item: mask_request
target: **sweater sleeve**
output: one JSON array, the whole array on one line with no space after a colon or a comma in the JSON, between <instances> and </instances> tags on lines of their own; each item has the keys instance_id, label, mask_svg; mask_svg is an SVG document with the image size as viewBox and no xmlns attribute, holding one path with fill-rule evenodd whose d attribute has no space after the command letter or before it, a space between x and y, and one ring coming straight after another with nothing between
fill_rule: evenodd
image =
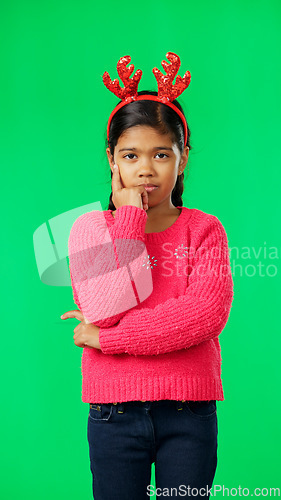
<instances>
[{"instance_id":1,"label":"sweater sleeve","mask_svg":"<svg viewBox=\"0 0 281 500\"><path fill-rule=\"evenodd\" d=\"M171 298L153 308L140 308L129 311L116 325L109 328L100 327L99 340L102 352L108 354L127 353L133 355L156 355L190 347L218 336L226 325L229 315L233 298L233 282L230 265L227 236L223 226L217 217L213 216L212 222L205 227L201 235L201 243L196 250L185 293L175 298Z\"/></svg>"},{"instance_id":2,"label":"sweater sleeve","mask_svg":"<svg viewBox=\"0 0 281 500\"><path fill-rule=\"evenodd\" d=\"M108 226L102 211L95 211L84 214L76 219L71 229L68 242L70 276L74 300L85 317L87 321L99 326L109 327L117 323L129 310L137 305L139 296L144 300L151 294L153 289L151 272L142 266L143 258L147 254L145 243L145 226L147 218L146 210L130 205L126 205L116 209L114 224ZM142 284L143 294L136 295L131 281Z\"/></svg>"},{"instance_id":3,"label":"sweater sleeve","mask_svg":"<svg viewBox=\"0 0 281 500\"><path fill-rule=\"evenodd\" d=\"M73 299L75 303L81 311L81 306L79 301L76 289L73 277L72 278L71 268L70 270L70 276L72 289L73 295Z\"/></svg>"}]
</instances>

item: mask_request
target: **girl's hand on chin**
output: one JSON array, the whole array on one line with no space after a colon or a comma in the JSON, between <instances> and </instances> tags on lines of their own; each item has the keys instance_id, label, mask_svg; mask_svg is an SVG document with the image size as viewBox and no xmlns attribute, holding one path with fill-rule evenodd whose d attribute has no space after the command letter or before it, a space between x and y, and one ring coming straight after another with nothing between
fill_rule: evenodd
<instances>
[{"instance_id":1,"label":"girl's hand on chin","mask_svg":"<svg viewBox=\"0 0 281 500\"><path fill-rule=\"evenodd\" d=\"M125 188L123 184L118 165L114 164L112 180L112 201L117 209L118 208L125 205L129 205L138 207L147 211L148 209L148 194L146 190L143 185L133 187L129 188Z\"/></svg>"},{"instance_id":2,"label":"girl's hand on chin","mask_svg":"<svg viewBox=\"0 0 281 500\"><path fill-rule=\"evenodd\" d=\"M74 329L74 337L73 335L75 345L82 348L87 347L101 349L99 341L99 332L100 328L92 323L87 323L85 318L79 309L75 310L68 311L61 316L61 319L75 318L81 322Z\"/></svg>"}]
</instances>

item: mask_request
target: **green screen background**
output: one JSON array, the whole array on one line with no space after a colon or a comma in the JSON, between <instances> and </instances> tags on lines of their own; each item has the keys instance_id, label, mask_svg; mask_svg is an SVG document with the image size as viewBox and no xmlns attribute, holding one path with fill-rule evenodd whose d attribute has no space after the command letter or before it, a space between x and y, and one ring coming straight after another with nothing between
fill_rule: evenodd
<instances>
[{"instance_id":1,"label":"green screen background","mask_svg":"<svg viewBox=\"0 0 281 500\"><path fill-rule=\"evenodd\" d=\"M111 188L110 172L105 153L105 131L108 117L118 99L103 86L102 75L106 69L112 78L117 78L116 63L120 57L130 53L135 69L142 68L143 76L138 90L157 89L152 67L162 69L161 62L169 50L181 56L180 76L188 69L192 76L190 86L179 99L184 108L191 131L191 150L185 177L184 205L216 215L222 222L228 235L234 284L234 300L229 320L220 337L222 352L222 376L225 400L217 403L219 433L218 464L214 484L232 488L261 488L280 487L280 246L280 27L281 7L279 1L155 2L133 2L53 1L12 1L1 4L1 28L0 33L1 67L0 99L1 111L1 176L2 274L1 423L1 499L91 499L91 476L86 433L88 406L81 401L81 349L74 345L73 332L78 320L61 321L60 314L74 308L71 286L48 286L40 280L33 249L33 234L39 226L57 215L98 200L106 211Z\"/></svg>"}]
</instances>

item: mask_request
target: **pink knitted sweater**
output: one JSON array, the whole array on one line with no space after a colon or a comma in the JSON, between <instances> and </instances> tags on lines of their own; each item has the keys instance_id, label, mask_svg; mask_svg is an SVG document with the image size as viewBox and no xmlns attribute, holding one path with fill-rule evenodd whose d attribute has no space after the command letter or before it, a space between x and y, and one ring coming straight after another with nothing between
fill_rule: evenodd
<instances>
[{"instance_id":1,"label":"pink knitted sweater","mask_svg":"<svg viewBox=\"0 0 281 500\"><path fill-rule=\"evenodd\" d=\"M99 336L101 350L87 347L82 350L82 401L86 403L103 403L148 400L174 399L179 400L224 400L221 376L221 351L218 337L227 323L233 299L233 282L229 258L228 240L224 227L217 217L194 208L176 207L182 210L177 220L166 230L154 233L145 233L147 214L145 210L127 204L117 209L114 218L110 210L88 212L77 218L71 229L68 243L70 271L74 300L88 321L100 327Z\"/></svg>"}]
</instances>

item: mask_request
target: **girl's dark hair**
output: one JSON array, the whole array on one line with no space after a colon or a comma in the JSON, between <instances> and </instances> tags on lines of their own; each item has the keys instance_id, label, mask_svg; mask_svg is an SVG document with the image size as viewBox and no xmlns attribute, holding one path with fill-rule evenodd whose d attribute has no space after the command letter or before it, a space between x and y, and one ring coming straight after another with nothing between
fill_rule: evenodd
<instances>
[{"instance_id":1,"label":"girl's dark hair","mask_svg":"<svg viewBox=\"0 0 281 500\"><path fill-rule=\"evenodd\" d=\"M114 150L117 144L119 138L124 131L129 128L138 125L144 125L153 127L161 134L165 134L169 133L172 141L178 144L181 155L184 150L184 130L182 122L177 113L170 107L160 102L147 100L141 101L134 101L120 108L113 117L110 125L109 136L109 140L107 140L107 132L105 132L106 142L106 147L109 147L111 155L114 156ZM171 201L174 206L183 206L182 195L184 187L183 181L184 179L184 171L181 175L177 176L177 180L172 192ZM116 208L112 200L113 193L111 192L109 200L108 210L115 210ZM159 94L155 91L148 91L144 90L137 93L137 95L149 94L157 96ZM191 151L190 141L190 131L187 124L187 145ZM176 99L172 103L184 114L182 107ZM111 180L113 174L111 170Z\"/></svg>"}]
</instances>

